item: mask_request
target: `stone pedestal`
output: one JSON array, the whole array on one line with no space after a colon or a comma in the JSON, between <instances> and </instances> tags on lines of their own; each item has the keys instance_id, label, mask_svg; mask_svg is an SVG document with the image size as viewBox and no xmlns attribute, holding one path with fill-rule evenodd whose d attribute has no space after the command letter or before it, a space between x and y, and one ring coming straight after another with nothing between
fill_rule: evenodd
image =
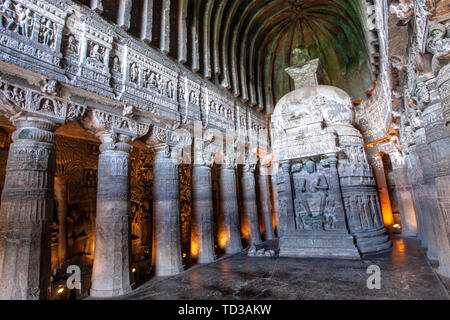
<instances>
[{"instance_id":1,"label":"stone pedestal","mask_svg":"<svg viewBox=\"0 0 450 320\"><path fill-rule=\"evenodd\" d=\"M67 216L67 177L63 176L55 177L54 187L55 189L55 201L57 214L58 224L58 267L61 268L63 264L67 257L67 224L66 220Z\"/></svg>"},{"instance_id":2,"label":"stone pedestal","mask_svg":"<svg viewBox=\"0 0 450 320\"><path fill-rule=\"evenodd\" d=\"M153 262L155 269L156 276L169 276L177 274L183 271L181 247L180 215L179 200L179 188L178 165L176 161L170 157L169 146L159 146L155 148L155 157L153 171Z\"/></svg>"},{"instance_id":3,"label":"stone pedestal","mask_svg":"<svg viewBox=\"0 0 450 320\"><path fill-rule=\"evenodd\" d=\"M392 211L391 203L387 184L385 171L381 155L376 157L372 159L371 164L373 170L377 185L381 206L383 216L383 220L386 228L391 228L394 221Z\"/></svg>"},{"instance_id":4,"label":"stone pedestal","mask_svg":"<svg viewBox=\"0 0 450 320\"><path fill-rule=\"evenodd\" d=\"M264 227L264 239L265 241L269 240L273 240L275 237L273 224L271 203L270 196L270 189L268 171L266 167L260 167L258 177L258 190L260 209Z\"/></svg>"},{"instance_id":5,"label":"stone pedestal","mask_svg":"<svg viewBox=\"0 0 450 320\"><path fill-rule=\"evenodd\" d=\"M280 236L280 256L324 257L359 258L359 253L372 253L391 248L382 219L375 180L367 160L364 141L362 135L354 126L354 111L351 97L339 88L319 84L321 76L320 64L318 60L313 60L304 64L286 70L294 80L296 90L285 95L278 102L271 119L273 127L273 150L281 164L282 170L278 175L279 224L284 224L278 229L284 231ZM296 217L294 221L289 220L292 216ZM288 162L292 163L290 171ZM293 210L290 208L293 199Z\"/></svg>"},{"instance_id":6,"label":"stone pedestal","mask_svg":"<svg viewBox=\"0 0 450 320\"><path fill-rule=\"evenodd\" d=\"M214 262L215 258L214 238L213 219L213 201L212 192L211 171L211 167L209 166L194 165L192 176L192 184L193 218L191 225L191 258L196 259L199 264Z\"/></svg>"},{"instance_id":7,"label":"stone pedestal","mask_svg":"<svg viewBox=\"0 0 450 320\"><path fill-rule=\"evenodd\" d=\"M98 135L102 142L100 149L101 153L99 157L98 168L97 212L96 217L96 230L94 260L92 274L92 285L89 294L94 297L113 297L123 295L131 291L129 262L130 240L129 235L130 189L129 179L130 165L130 154L132 147L126 142L130 139L122 135L117 143L112 137L110 132Z\"/></svg>"},{"instance_id":8,"label":"stone pedestal","mask_svg":"<svg viewBox=\"0 0 450 320\"><path fill-rule=\"evenodd\" d=\"M50 246L51 234L50 227L53 211L55 158L56 125L52 122L32 117L22 117L14 121L16 129L12 137L13 142L10 146L5 183L2 195L0 214L0 252L2 265L0 283L0 299L44 299L48 297L48 293L50 281Z\"/></svg>"},{"instance_id":9,"label":"stone pedestal","mask_svg":"<svg viewBox=\"0 0 450 320\"><path fill-rule=\"evenodd\" d=\"M219 229L219 243L223 248L227 254L234 254L242 251L242 245L240 233L239 212L237 197L236 175L234 167L227 167L223 165L220 171L220 179L219 183L220 195L220 211L221 219Z\"/></svg>"},{"instance_id":10,"label":"stone pedestal","mask_svg":"<svg viewBox=\"0 0 450 320\"><path fill-rule=\"evenodd\" d=\"M243 209L243 217L244 219L242 227L242 232L244 236L247 240L249 245L257 245L262 243L259 228L258 215L256 199L255 181L255 177L254 173L255 167L253 166L244 165L242 169L241 186Z\"/></svg>"}]
</instances>

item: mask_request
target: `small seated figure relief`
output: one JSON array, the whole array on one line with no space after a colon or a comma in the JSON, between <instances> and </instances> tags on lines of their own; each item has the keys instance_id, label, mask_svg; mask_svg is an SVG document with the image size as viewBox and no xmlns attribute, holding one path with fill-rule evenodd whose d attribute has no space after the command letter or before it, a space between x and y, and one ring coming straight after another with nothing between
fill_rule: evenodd
<instances>
[{"instance_id":1,"label":"small seated figure relief","mask_svg":"<svg viewBox=\"0 0 450 320\"><path fill-rule=\"evenodd\" d=\"M118 56L114 56L112 60L112 69L114 72L121 73L122 71L121 64L120 60Z\"/></svg>"},{"instance_id":2,"label":"small seated figure relief","mask_svg":"<svg viewBox=\"0 0 450 320\"><path fill-rule=\"evenodd\" d=\"M324 230L333 229L335 220L333 206L328 196L329 184L324 174L317 172L316 163L310 160L304 166L302 171L299 164L294 165L292 169L293 172L297 171L299 173L294 173L293 177L296 196L296 215L297 225L299 229L316 230Z\"/></svg>"},{"instance_id":3,"label":"small seated figure relief","mask_svg":"<svg viewBox=\"0 0 450 320\"><path fill-rule=\"evenodd\" d=\"M92 44L89 54L88 60L91 64L97 68L102 69L103 69L104 65L104 57L101 51L101 49L99 45L97 44Z\"/></svg>"},{"instance_id":4,"label":"small seated figure relief","mask_svg":"<svg viewBox=\"0 0 450 320\"><path fill-rule=\"evenodd\" d=\"M79 44L74 35L70 34L67 39L67 52L69 53L78 54L78 52Z\"/></svg>"}]
</instances>

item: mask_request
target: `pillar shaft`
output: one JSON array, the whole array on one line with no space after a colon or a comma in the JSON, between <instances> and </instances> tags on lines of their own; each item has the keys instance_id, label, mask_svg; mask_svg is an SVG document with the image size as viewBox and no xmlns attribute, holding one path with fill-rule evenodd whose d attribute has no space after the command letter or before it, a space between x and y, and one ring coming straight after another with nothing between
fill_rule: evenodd
<instances>
[{"instance_id":1,"label":"pillar shaft","mask_svg":"<svg viewBox=\"0 0 450 320\"><path fill-rule=\"evenodd\" d=\"M387 184L385 171L383 163L381 156L376 156L372 161L372 167L376 181L380 200L383 219L386 228L391 228L394 221L392 211L391 203Z\"/></svg>"},{"instance_id":2,"label":"pillar shaft","mask_svg":"<svg viewBox=\"0 0 450 320\"><path fill-rule=\"evenodd\" d=\"M140 38L147 43L150 43L152 40L153 8L153 0L143 0L143 5L141 23Z\"/></svg>"},{"instance_id":3,"label":"pillar shaft","mask_svg":"<svg viewBox=\"0 0 450 320\"><path fill-rule=\"evenodd\" d=\"M103 0L92 0L90 1L91 7L91 9L94 10L99 13L102 13L104 9L103 4Z\"/></svg>"},{"instance_id":4,"label":"pillar shaft","mask_svg":"<svg viewBox=\"0 0 450 320\"><path fill-rule=\"evenodd\" d=\"M63 176L59 177L55 177L55 181L54 185L55 191L55 201L57 214L58 224L58 256L59 268L61 268L63 264L67 257L67 225L66 221L67 217L67 178Z\"/></svg>"},{"instance_id":5,"label":"pillar shaft","mask_svg":"<svg viewBox=\"0 0 450 320\"><path fill-rule=\"evenodd\" d=\"M448 102L448 94L442 92L448 82L449 73L443 73L441 69L436 86L436 79L431 77L426 84L430 91L430 102L422 113L426 135L426 141L431 152L432 160L432 173L435 183L439 212L438 216L434 219L434 225L437 238L439 266L437 272L443 276L450 277L450 224L448 220L448 212L450 212L450 148L450 129L446 127L442 108L446 106ZM439 94L438 89L441 89L441 97ZM428 74L423 77L427 78Z\"/></svg>"},{"instance_id":6,"label":"pillar shaft","mask_svg":"<svg viewBox=\"0 0 450 320\"><path fill-rule=\"evenodd\" d=\"M271 189L272 190L271 195L272 206L273 210L273 214L275 218L275 227L277 234L278 238L280 235L280 224L279 217L278 196L277 174L272 174L270 179Z\"/></svg>"},{"instance_id":7,"label":"pillar shaft","mask_svg":"<svg viewBox=\"0 0 450 320\"><path fill-rule=\"evenodd\" d=\"M165 147L159 147L155 149L155 157L153 179L153 234L154 238L153 243L153 261L157 276L168 276L177 274L183 270L182 260L181 245L180 217L179 198L179 187L178 166L175 160L170 158L168 151Z\"/></svg>"},{"instance_id":8,"label":"pillar shaft","mask_svg":"<svg viewBox=\"0 0 450 320\"><path fill-rule=\"evenodd\" d=\"M53 210L54 184L54 175L56 163L55 150L56 137L54 133L56 125L49 121L28 117L22 117L15 121L16 130L12 135L13 142L10 147L4 188L2 194L0 213L0 261L2 265L0 279L0 299L45 299L48 295L50 275L50 261L51 253L50 249L51 233L50 226Z\"/></svg>"},{"instance_id":9,"label":"pillar shaft","mask_svg":"<svg viewBox=\"0 0 450 320\"><path fill-rule=\"evenodd\" d=\"M415 152L411 156L411 167L410 174L417 176L416 186L415 187L417 195L414 200L418 202L418 207L420 207L420 213L417 214L421 217L422 240L423 245L427 247L427 257L432 260L437 260L437 240L435 232L435 227L433 223L433 217L439 215L439 209L437 203L437 197L435 184L431 169L431 161L429 147L424 143L418 143L415 148Z\"/></svg>"},{"instance_id":10,"label":"pillar shaft","mask_svg":"<svg viewBox=\"0 0 450 320\"><path fill-rule=\"evenodd\" d=\"M254 169L244 166L242 172L241 184L242 188L241 191L242 193L243 211L244 222L242 228L242 232L244 236L247 240L249 245L256 245L262 243L259 228L256 195Z\"/></svg>"},{"instance_id":11,"label":"pillar shaft","mask_svg":"<svg viewBox=\"0 0 450 320\"><path fill-rule=\"evenodd\" d=\"M94 297L113 297L125 294L131 290L130 281L129 256L130 241L129 232L130 190L129 176L130 168L130 154L132 147L124 142L113 142L110 134L101 135L102 144L100 148L101 153L99 157L98 168L97 204L94 260L92 274L92 283L90 295Z\"/></svg>"},{"instance_id":12,"label":"pillar shaft","mask_svg":"<svg viewBox=\"0 0 450 320\"><path fill-rule=\"evenodd\" d=\"M132 4L132 0L119 0L119 5L117 19L117 25L125 30L128 30L130 27L131 18Z\"/></svg>"},{"instance_id":13,"label":"pillar shaft","mask_svg":"<svg viewBox=\"0 0 450 320\"><path fill-rule=\"evenodd\" d=\"M235 170L231 168L222 167L220 171L220 200L220 212L221 216L219 228L219 244L223 250L224 249L227 254L233 254L242 251L242 245L240 233L239 215L239 211L237 197L236 179Z\"/></svg>"},{"instance_id":14,"label":"pillar shaft","mask_svg":"<svg viewBox=\"0 0 450 320\"><path fill-rule=\"evenodd\" d=\"M407 173L405 163L403 157L398 153L394 153L396 154L391 154L391 161L393 166L393 170L395 182L397 198L399 203L401 219L402 223L402 236L417 236L417 224L412 193L412 188Z\"/></svg>"},{"instance_id":15,"label":"pillar shaft","mask_svg":"<svg viewBox=\"0 0 450 320\"><path fill-rule=\"evenodd\" d=\"M273 224L271 203L270 198L270 191L269 178L267 168L263 167L259 167L258 184L258 190L260 202L260 206L261 214L263 220L264 230L264 238L267 242L267 240L274 240L275 236Z\"/></svg>"},{"instance_id":16,"label":"pillar shaft","mask_svg":"<svg viewBox=\"0 0 450 320\"><path fill-rule=\"evenodd\" d=\"M205 166L195 165L193 169L192 184L193 210L193 217L191 239L191 257L196 258L198 263L209 263L215 261L214 235L213 222L213 201L212 192L211 171L211 167Z\"/></svg>"}]
</instances>

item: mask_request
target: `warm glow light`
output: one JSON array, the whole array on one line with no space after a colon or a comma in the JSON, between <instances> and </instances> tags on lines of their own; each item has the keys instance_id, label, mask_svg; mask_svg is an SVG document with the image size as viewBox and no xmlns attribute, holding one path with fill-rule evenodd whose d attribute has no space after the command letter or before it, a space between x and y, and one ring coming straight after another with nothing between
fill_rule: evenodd
<instances>
[{"instance_id":1,"label":"warm glow light","mask_svg":"<svg viewBox=\"0 0 450 320\"><path fill-rule=\"evenodd\" d=\"M182 256L184 258L186 258L187 254L185 253L183 253Z\"/></svg>"},{"instance_id":2,"label":"warm glow light","mask_svg":"<svg viewBox=\"0 0 450 320\"><path fill-rule=\"evenodd\" d=\"M133 273L136 272L136 268L132 268L132 271Z\"/></svg>"},{"instance_id":3,"label":"warm glow light","mask_svg":"<svg viewBox=\"0 0 450 320\"><path fill-rule=\"evenodd\" d=\"M226 231L221 230L219 233L218 238L218 242L219 246L221 249L225 249L227 244L229 240L229 238Z\"/></svg>"},{"instance_id":4,"label":"warm glow light","mask_svg":"<svg viewBox=\"0 0 450 320\"><path fill-rule=\"evenodd\" d=\"M59 289L58 289L57 293L60 294L64 292L64 288L63 287Z\"/></svg>"},{"instance_id":5,"label":"warm glow light","mask_svg":"<svg viewBox=\"0 0 450 320\"><path fill-rule=\"evenodd\" d=\"M399 224L395 224L392 226L396 229L401 229L401 225Z\"/></svg>"},{"instance_id":6,"label":"warm glow light","mask_svg":"<svg viewBox=\"0 0 450 320\"><path fill-rule=\"evenodd\" d=\"M198 240L194 234L192 234L191 237L191 254L191 258L195 259L197 258L199 253L199 249Z\"/></svg>"}]
</instances>

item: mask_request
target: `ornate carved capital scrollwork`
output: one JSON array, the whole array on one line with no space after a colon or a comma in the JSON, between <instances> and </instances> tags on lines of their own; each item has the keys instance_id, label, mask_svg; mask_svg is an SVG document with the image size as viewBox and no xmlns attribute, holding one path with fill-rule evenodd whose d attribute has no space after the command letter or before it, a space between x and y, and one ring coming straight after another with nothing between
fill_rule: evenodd
<instances>
[{"instance_id":1,"label":"ornate carved capital scrollwork","mask_svg":"<svg viewBox=\"0 0 450 320\"><path fill-rule=\"evenodd\" d=\"M195 138L194 143L194 165L201 166L211 166L214 162L216 153L219 152L218 148L216 144L214 144L214 135L203 137L203 139Z\"/></svg>"},{"instance_id":2,"label":"ornate carved capital scrollwork","mask_svg":"<svg viewBox=\"0 0 450 320\"><path fill-rule=\"evenodd\" d=\"M143 136L147 134L150 128L150 124L141 123L122 116L117 115L98 110L92 110L87 116L82 119L82 122L87 130L92 132L95 134L104 131L112 132L114 134L119 134L128 136L134 139Z\"/></svg>"},{"instance_id":3,"label":"ornate carved capital scrollwork","mask_svg":"<svg viewBox=\"0 0 450 320\"><path fill-rule=\"evenodd\" d=\"M446 37L447 29L444 25L439 23L435 21L430 21L429 24L428 38L426 42L426 47L427 51L433 55L432 62L432 67L433 71L437 74L441 67L441 62L443 59L447 63L449 59L450 49L450 38Z\"/></svg>"},{"instance_id":4,"label":"ornate carved capital scrollwork","mask_svg":"<svg viewBox=\"0 0 450 320\"><path fill-rule=\"evenodd\" d=\"M47 82L42 89L45 93L29 88L11 84L0 79L0 87L1 99L8 103L13 108L3 108L2 112L7 115L13 116L20 112L23 112L31 115L48 119L57 123L64 123L68 121L72 121L84 115L86 107L82 105L76 104L61 98L54 96L57 92L57 83L50 81Z\"/></svg>"},{"instance_id":5,"label":"ornate carved capital scrollwork","mask_svg":"<svg viewBox=\"0 0 450 320\"><path fill-rule=\"evenodd\" d=\"M399 1L390 5L390 12L396 16L402 23L403 24L407 24L411 19L413 15L414 11L414 5L413 1L409 0L399 0Z\"/></svg>"}]
</instances>

